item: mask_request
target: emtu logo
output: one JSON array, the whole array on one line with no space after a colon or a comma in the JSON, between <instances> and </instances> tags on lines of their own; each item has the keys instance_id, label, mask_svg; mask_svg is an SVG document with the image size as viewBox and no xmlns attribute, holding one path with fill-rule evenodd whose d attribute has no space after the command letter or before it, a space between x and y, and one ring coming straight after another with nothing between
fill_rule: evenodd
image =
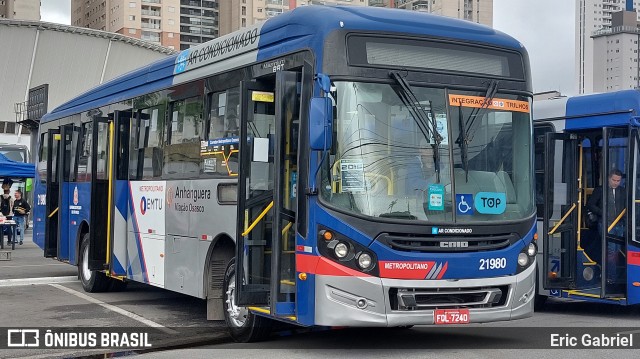
<instances>
[{"instance_id":1,"label":"emtu logo","mask_svg":"<svg viewBox=\"0 0 640 359\"><path fill-rule=\"evenodd\" d=\"M147 202L145 197L144 196L141 198L140 205L140 211L143 216L146 213L147 209Z\"/></svg>"}]
</instances>

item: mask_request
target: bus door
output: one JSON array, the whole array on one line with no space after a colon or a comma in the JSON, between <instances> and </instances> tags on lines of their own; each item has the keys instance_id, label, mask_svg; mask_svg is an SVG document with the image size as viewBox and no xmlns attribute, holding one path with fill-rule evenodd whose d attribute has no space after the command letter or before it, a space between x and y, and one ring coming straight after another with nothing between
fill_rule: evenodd
<instances>
[{"instance_id":1,"label":"bus door","mask_svg":"<svg viewBox=\"0 0 640 359\"><path fill-rule=\"evenodd\" d=\"M629 172L632 176L628 176L627 187L629 195L629 207L631 210L627 218L630 224L627 233L628 237L627 260L627 304L636 304L640 303L640 287L636 283L640 277L640 131L636 128L632 128L630 136L631 148L629 162Z\"/></svg>"},{"instance_id":2,"label":"bus door","mask_svg":"<svg viewBox=\"0 0 640 359\"><path fill-rule=\"evenodd\" d=\"M111 203L109 203L111 233L109 237L109 243L108 247L110 250L108 262L109 266L109 274L116 276L126 276L127 252L127 222L129 190L130 189L128 181L131 125L131 120L134 114L130 111L114 111L114 125L113 148L111 177L112 182L111 191Z\"/></svg>"},{"instance_id":3,"label":"bus door","mask_svg":"<svg viewBox=\"0 0 640 359\"><path fill-rule=\"evenodd\" d=\"M72 225L74 217L72 214L77 203L73 203L73 190L71 182L75 181L75 175L74 171L76 158L76 149L80 132L80 128L72 123L60 126L59 161L59 172L58 176L60 180L59 193L59 197L58 201L60 209L58 213L59 218L58 223L59 223L57 256L59 260L69 260L70 254L75 247L71 247L76 243L70 240L77 235L77 226Z\"/></svg>"},{"instance_id":4,"label":"bus door","mask_svg":"<svg viewBox=\"0 0 640 359\"><path fill-rule=\"evenodd\" d=\"M543 269L545 281L545 289L572 289L576 287L576 265L577 239L579 231L578 223L580 207L578 200L580 190L578 178L579 170L579 142L577 134L555 133L547 133L545 140L545 168L544 191L545 201L543 223Z\"/></svg>"},{"instance_id":5,"label":"bus door","mask_svg":"<svg viewBox=\"0 0 640 359\"><path fill-rule=\"evenodd\" d=\"M58 174L60 147L59 143L61 138L60 129L51 129L47 132L47 136L43 140L47 141L49 152L47 159L46 201L45 236L45 244L44 253L45 257L58 257L59 211L60 185L60 179Z\"/></svg>"},{"instance_id":6,"label":"bus door","mask_svg":"<svg viewBox=\"0 0 640 359\"><path fill-rule=\"evenodd\" d=\"M103 270L107 269L107 255L108 251L107 240L110 229L108 225L109 221L109 206L108 206L110 195L109 188L112 166L110 166L112 155L111 147L113 126L112 122L109 118L101 117L94 117L92 121L93 125L91 149L91 154L92 158L91 165L91 193L90 212L89 235L89 258L88 265L90 270Z\"/></svg>"},{"instance_id":7,"label":"bus door","mask_svg":"<svg viewBox=\"0 0 640 359\"><path fill-rule=\"evenodd\" d=\"M612 170L619 170L622 174L622 181L616 191L621 192L614 195L602 195L602 213L600 231L602 242L602 257L599 263L603 263L602 268L601 280L602 292L601 297L626 297L626 257L627 215L628 198L627 191L627 164L629 156L628 149L628 128L608 128L604 127L603 132L603 138L601 178L602 186L607 192L611 190L609 186L609 176ZM619 194L624 192L623 197Z\"/></svg>"},{"instance_id":8,"label":"bus door","mask_svg":"<svg viewBox=\"0 0 640 359\"><path fill-rule=\"evenodd\" d=\"M280 71L274 76L254 82L243 82L241 86L241 118L239 190L236 264L237 305L267 307L271 315L293 315L295 311L295 265L294 261L296 205L297 151L300 102L299 98L301 72Z\"/></svg>"}]
</instances>

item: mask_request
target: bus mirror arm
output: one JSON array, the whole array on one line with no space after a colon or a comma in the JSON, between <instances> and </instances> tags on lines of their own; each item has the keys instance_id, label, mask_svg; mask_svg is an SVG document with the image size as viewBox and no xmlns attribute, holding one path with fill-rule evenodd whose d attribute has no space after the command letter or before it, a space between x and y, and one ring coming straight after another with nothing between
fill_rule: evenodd
<instances>
[{"instance_id":1,"label":"bus mirror arm","mask_svg":"<svg viewBox=\"0 0 640 359\"><path fill-rule=\"evenodd\" d=\"M630 120L631 124L636 127L640 127L640 116L632 116Z\"/></svg>"}]
</instances>

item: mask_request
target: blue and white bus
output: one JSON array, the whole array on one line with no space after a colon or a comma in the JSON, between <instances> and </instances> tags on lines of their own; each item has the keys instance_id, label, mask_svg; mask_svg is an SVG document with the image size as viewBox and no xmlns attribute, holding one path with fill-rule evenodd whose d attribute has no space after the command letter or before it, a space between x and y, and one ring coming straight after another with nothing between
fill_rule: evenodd
<instances>
[{"instance_id":1,"label":"blue and white bus","mask_svg":"<svg viewBox=\"0 0 640 359\"><path fill-rule=\"evenodd\" d=\"M206 299L209 319L226 319L234 339L253 340L267 334L272 318L305 326L402 326L500 321L529 317L533 310L536 217L534 201L531 102L532 95L527 52L518 41L493 29L469 22L408 11L375 8L303 7L201 45L112 80L60 106L42 118L38 156L37 202L35 208L35 239L48 256L77 266L85 291L117 290L127 281L136 281Z\"/></svg>"},{"instance_id":2,"label":"blue and white bus","mask_svg":"<svg viewBox=\"0 0 640 359\"><path fill-rule=\"evenodd\" d=\"M556 99L536 102L534 115L535 161L539 230L542 238L539 262L539 289L536 301L541 307L547 297L566 298L623 305L640 304L640 239L637 232L640 224L640 145L638 131L640 124L640 92L632 90ZM627 194L622 202L618 196L601 196L601 202L591 198L597 188L609 188L609 178L612 174L619 177L620 185L617 190ZM589 203L599 203L602 214L597 215Z\"/></svg>"}]
</instances>

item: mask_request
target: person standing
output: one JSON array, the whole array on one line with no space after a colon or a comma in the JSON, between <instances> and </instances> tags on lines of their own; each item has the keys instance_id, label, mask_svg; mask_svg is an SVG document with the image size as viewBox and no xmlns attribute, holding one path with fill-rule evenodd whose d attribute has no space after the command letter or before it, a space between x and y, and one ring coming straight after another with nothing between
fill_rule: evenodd
<instances>
[{"instance_id":1,"label":"person standing","mask_svg":"<svg viewBox=\"0 0 640 359\"><path fill-rule=\"evenodd\" d=\"M13 204L13 200L10 195L9 189L5 187L3 195L0 198L0 212L5 219L10 220L13 213L12 212ZM8 244L11 244L11 241L14 240L12 236L12 231L10 227L4 226L1 234L2 236L1 240L4 240L5 231L8 237Z\"/></svg>"},{"instance_id":2,"label":"person standing","mask_svg":"<svg viewBox=\"0 0 640 359\"><path fill-rule=\"evenodd\" d=\"M13 203L13 210L14 216L13 218L17 225L19 229L20 233L20 239L19 244L22 245L24 238L25 224L27 216L31 209L30 205L28 203L22 196L22 192L18 189L15 193L15 199Z\"/></svg>"},{"instance_id":3,"label":"person standing","mask_svg":"<svg viewBox=\"0 0 640 359\"><path fill-rule=\"evenodd\" d=\"M587 209L597 216L599 220L598 223L599 232L602 233L603 200L605 191L608 199L607 218L604 224L608 227L610 227L626 207L626 189L621 185L622 175L621 171L617 169L612 169L608 175L607 187L605 190L602 186L595 188L587 203ZM624 237L624 224L620 220L608 233L615 236Z\"/></svg>"}]
</instances>

